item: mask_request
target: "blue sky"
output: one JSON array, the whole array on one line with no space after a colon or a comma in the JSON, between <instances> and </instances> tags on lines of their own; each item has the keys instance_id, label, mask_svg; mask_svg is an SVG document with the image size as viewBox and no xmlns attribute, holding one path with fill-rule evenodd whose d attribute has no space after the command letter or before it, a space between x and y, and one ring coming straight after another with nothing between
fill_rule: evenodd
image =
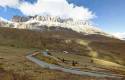
<instances>
[{"instance_id":1,"label":"blue sky","mask_svg":"<svg viewBox=\"0 0 125 80\"><path fill-rule=\"evenodd\" d=\"M107 32L113 32L111 33L120 32L125 32L125 0L68 0L69 3L73 3L78 6L83 6L87 8L94 13L97 17L93 19L92 20L98 27ZM0 16L5 18L7 19L11 19L12 16L17 15L22 15L20 16L24 15L23 16L25 15L18 9L10 7L0 7ZM36 0L35 0L24 0L32 3L36 2Z\"/></svg>"},{"instance_id":2,"label":"blue sky","mask_svg":"<svg viewBox=\"0 0 125 80\"><path fill-rule=\"evenodd\" d=\"M98 17L93 20L101 29L106 31L109 32L125 32L125 0L70 0L70 2L72 2L80 6L85 5L83 6L90 8L88 9L92 10L96 15Z\"/></svg>"}]
</instances>

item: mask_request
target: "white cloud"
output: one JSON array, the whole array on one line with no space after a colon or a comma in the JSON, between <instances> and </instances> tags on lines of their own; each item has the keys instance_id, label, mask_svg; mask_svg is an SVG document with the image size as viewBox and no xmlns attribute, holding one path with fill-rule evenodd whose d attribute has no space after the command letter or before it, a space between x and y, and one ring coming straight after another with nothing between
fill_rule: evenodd
<instances>
[{"instance_id":1,"label":"white cloud","mask_svg":"<svg viewBox=\"0 0 125 80\"><path fill-rule=\"evenodd\" d=\"M33 4L26 2L27 1L20 2L20 0L0 0L0 6L4 7L8 6L9 7L13 7L21 10L22 13L26 15L41 15L46 14L54 16L67 17L68 17L76 19L89 20L94 18L95 16L89 9L82 6L80 6L80 7L73 4L69 4L67 1L68 0L37 0L37 2Z\"/></svg>"},{"instance_id":2,"label":"white cloud","mask_svg":"<svg viewBox=\"0 0 125 80\"><path fill-rule=\"evenodd\" d=\"M3 7L10 7L14 8L15 6L15 9L18 5L19 7L20 0L0 0L0 6Z\"/></svg>"},{"instance_id":3,"label":"white cloud","mask_svg":"<svg viewBox=\"0 0 125 80\"><path fill-rule=\"evenodd\" d=\"M20 9L24 14L29 15L43 14L46 13L53 16L69 17L76 19L81 19L88 20L93 18L94 17L94 13L93 15L92 12L87 9L89 8L80 7L73 5L75 4L70 4L65 0L52 0L54 1L50 0L38 0L38 2L34 4L26 3L28 2L23 3L20 7Z\"/></svg>"}]
</instances>

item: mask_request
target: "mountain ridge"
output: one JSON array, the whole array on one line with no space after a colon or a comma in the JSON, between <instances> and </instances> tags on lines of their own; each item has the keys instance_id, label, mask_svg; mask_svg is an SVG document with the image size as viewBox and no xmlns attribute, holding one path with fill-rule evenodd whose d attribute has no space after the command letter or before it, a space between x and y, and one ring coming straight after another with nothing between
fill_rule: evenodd
<instances>
[{"instance_id":1,"label":"mountain ridge","mask_svg":"<svg viewBox=\"0 0 125 80\"><path fill-rule=\"evenodd\" d=\"M38 26L42 26L45 25L49 27L54 26L56 26L66 28L71 29L77 32L84 32L88 34L96 34L98 33L105 34L105 33L96 27L92 26L89 22L90 21L86 21L80 20L76 21L71 18L65 19L61 19L60 17L44 16L30 16L26 17L14 16L10 22L4 20L5 22L10 23L14 25L14 28L27 29L32 29L36 28L36 30ZM34 27L35 26L37 27Z\"/></svg>"},{"instance_id":2,"label":"mountain ridge","mask_svg":"<svg viewBox=\"0 0 125 80\"><path fill-rule=\"evenodd\" d=\"M57 17L51 16L41 16L35 15L37 16L13 16L11 20L10 21L5 19L1 17L0 20L0 26L3 27L8 27L12 28L25 29L40 31L44 31L45 30L45 26L47 30L51 29L55 27L57 31L58 30L61 28L62 30L62 28L71 30L75 31L79 33L82 33L88 35L93 34L104 35L104 36L117 38L123 40L123 38L119 38L119 37L105 32L98 28L92 25L89 21L79 20L75 21L77 20L74 20L71 18L64 19L56 16Z\"/></svg>"}]
</instances>

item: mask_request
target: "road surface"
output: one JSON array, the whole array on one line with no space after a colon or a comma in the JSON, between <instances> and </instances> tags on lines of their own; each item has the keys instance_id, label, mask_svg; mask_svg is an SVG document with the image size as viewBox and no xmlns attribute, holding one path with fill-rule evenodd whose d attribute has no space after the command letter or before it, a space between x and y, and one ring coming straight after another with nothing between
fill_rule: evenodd
<instances>
[{"instance_id":1,"label":"road surface","mask_svg":"<svg viewBox=\"0 0 125 80\"><path fill-rule=\"evenodd\" d=\"M52 64L47 63L44 61L42 61L36 58L31 55L27 55L29 56L26 56L26 58L35 63L44 68L53 69L53 70L57 70L70 73L74 74L87 76L100 77L105 77L114 78L114 80L121 80L122 77L115 74L111 74L107 73L106 75L106 73L104 74L97 72L90 72L92 71L89 72L77 70L68 68L64 68L60 66Z\"/></svg>"}]
</instances>

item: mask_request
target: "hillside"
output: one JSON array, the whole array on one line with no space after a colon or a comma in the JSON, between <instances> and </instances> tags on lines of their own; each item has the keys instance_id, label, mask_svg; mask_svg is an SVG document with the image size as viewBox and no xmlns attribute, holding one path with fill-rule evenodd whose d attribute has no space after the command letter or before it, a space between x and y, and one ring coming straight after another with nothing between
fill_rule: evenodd
<instances>
[{"instance_id":1,"label":"hillside","mask_svg":"<svg viewBox=\"0 0 125 80\"><path fill-rule=\"evenodd\" d=\"M88 53L92 51L97 52L98 56L95 56L95 57L103 59L110 60L116 62L120 64L125 64L124 62L125 58L124 56L125 50L125 42L118 39L108 37L101 35L85 35L75 32L71 30L72 31L67 30L69 31L61 30L63 31L50 31L52 30L41 32L27 30L4 28L0 28L0 45L7 46L15 47L19 48L42 49L47 49L61 51L67 51L73 54L82 55L90 56L94 54L90 54Z\"/></svg>"},{"instance_id":2,"label":"hillside","mask_svg":"<svg viewBox=\"0 0 125 80\"><path fill-rule=\"evenodd\" d=\"M98 78L83 76L75 75L71 74L58 71L46 69L42 68L26 59L25 57L27 54L27 52L29 52L33 49L17 48L13 47L9 47L5 46L6 47L0 46L0 80L67 80L65 79L74 80L89 80L93 79L97 80ZM67 75L69 76L67 79Z\"/></svg>"},{"instance_id":3,"label":"hillside","mask_svg":"<svg viewBox=\"0 0 125 80\"><path fill-rule=\"evenodd\" d=\"M2 73L2 75L6 76L7 75L9 76L8 79L13 80L13 78L15 78L15 80L18 76L22 76L25 77L26 80L42 80L40 79L49 80L53 79L58 80L63 80L67 79L67 75L69 76L68 80L92 80L90 79L100 80L100 78L90 77L84 76L80 76L71 74L58 71L50 70L41 68L33 63L28 61L25 57L27 54L27 52L34 50L38 50L38 49L42 50L46 49L53 50L58 51L56 52L68 51L70 56L74 57L78 57L74 55L77 55L90 57L96 57L94 58L105 60L105 59L114 62L115 62L119 63L113 59L116 58L117 60L121 60L120 64L124 64L125 57L122 55L124 55L122 51L121 50L125 51L124 50L124 42L117 39L111 38L106 37L101 35L85 35L75 32L71 30L65 31L67 30L57 31L48 31L42 32L19 29L4 28L0 28L0 60L1 58L0 62L4 69L5 69ZM96 53L94 52L98 52L98 56L94 54ZM4 79L5 78L6 80L6 77L0 77ZM25 80L22 78L20 78L20 80ZM117 55L118 52L121 55ZM27 73L31 72L30 73L28 76ZM17 75L17 77L15 77L13 76ZM24 76L25 73L27 76ZM110 80L109 78L106 80ZM0 71L2 71L1 68ZM59 74L58 75L58 76L55 75ZM40 76L43 75L45 76ZM4 71L4 75L3 73Z\"/></svg>"}]
</instances>

